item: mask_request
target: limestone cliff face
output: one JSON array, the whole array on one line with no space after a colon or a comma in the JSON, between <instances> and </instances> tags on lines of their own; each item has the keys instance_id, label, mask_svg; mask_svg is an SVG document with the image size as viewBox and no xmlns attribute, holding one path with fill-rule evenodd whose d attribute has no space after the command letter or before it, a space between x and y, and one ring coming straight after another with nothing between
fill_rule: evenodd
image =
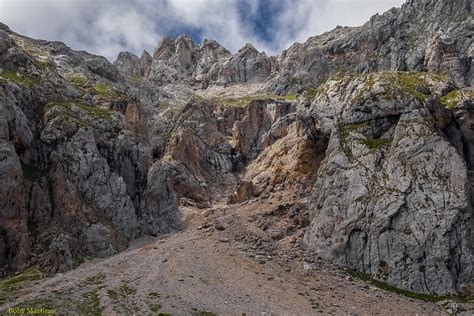
<instances>
[{"instance_id":1,"label":"limestone cliff face","mask_svg":"<svg viewBox=\"0 0 474 316\"><path fill-rule=\"evenodd\" d=\"M472 232L472 196L470 158L464 153L472 151L472 147L461 140L467 138L453 114L442 107L438 98L447 88L441 78L427 74L381 73L380 74L330 81L321 87L308 110L329 136L329 145L317 176L312 195L312 223L305 236L305 241L323 256L337 263L374 276L391 284L418 292L449 294L465 290L471 281L473 262L470 240ZM417 88L408 94L407 82L417 83ZM469 101L460 112L472 108L472 101ZM416 91L421 91L424 86L428 95ZM327 110L328 103L332 105L332 110Z\"/></svg>"},{"instance_id":2,"label":"limestone cliff face","mask_svg":"<svg viewBox=\"0 0 474 316\"><path fill-rule=\"evenodd\" d=\"M196 201L198 205L207 206L224 196L231 194L233 189L240 181L240 174L260 153L267 144L265 143L273 127L279 124L279 120L288 116L294 110L291 103L282 100L264 99L251 101L246 107L228 107L218 101L200 101L190 102L183 110L179 120L175 124L163 156L160 162L161 167L164 162L165 169L172 167L174 171L174 188L183 197Z\"/></svg>"},{"instance_id":3,"label":"limestone cliff face","mask_svg":"<svg viewBox=\"0 0 474 316\"><path fill-rule=\"evenodd\" d=\"M148 81L161 85L172 83L185 83L191 86L196 86L204 89L211 85L220 85L225 86L237 83L263 83L270 75L273 69L274 59L255 49L251 44L247 44L234 55L215 41L206 39L199 47L189 36L182 35L175 39L165 38L158 44L151 60L144 56L140 58L127 52L120 53L114 63L122 73L131 76L139 76Z\"/></svg>"},{"instance_id":4,"label":"limestone cliff face","mask_svg":"<svg viewBox=\"0 0 474 316\"><path fill-rule=\"evenodd\" d=\"M146 78L156 83L160 84L172 82L201 83L206 75L211 71L212 67L230 56L229 52L215 41L211 40L205 40L199 47L194 43L190 37L183 35L173 40L169 38L164 38L156 48L150 66L150 71L146 76Z\"/></svg>"},{"instance_id":5,"label":"limestone cliff face","mask_svg":"<svg viewBox=\"0 0 474 316\"><path fill-rule=\"evenodd\" d=\"M394 8L381 15L375 15L361 27L339 27L322 35L310 38L303 44L297 43L281 54L277 59L278 70L267 83L267 88L278 93L305 87L318 85L326 80L333 74L349 72L354 73L367 73L386 70L399 71L428 71L449 74L459 86L472 86L474 78L472 67L473 46L472 33L473 17L471 0L450 1L436 0L409 0L399 9Z\"/></svg>"},{"instance_id":6,"label":"limestone cliff face","mask_svg":"<svg viewBox=\"0 0 474 316\"><path fill-rule=\"evenodd\" d=\"M336 73L368 73L380 71L427 71L448 74L458 86L471 86L473 82L472 62L473 50L472 27L474 22L472 12L472 0L451 1L437 0L409 0L400 8L394 8L381 15L377 14L361 27L339 27L329 32L310 38L304 43L296 43L277 57L269 57L259 52L249 44L233 55L215 42L206 40L200 47L185 35L174 40L166 38L157 47L154 54L150 73L146 73L144 77L159 84L185 82L206 88L210 85L226 85L238 83L262 83L269 92L281 94L319 85ZM116 62L125 73L132 73L128 66L123 65L124 53L120 53ZM135 64L139 58L135 56Z\"/></svg>"},{"instance_id":7,"label":"limestone cliff face","mask_svg":"<svg viewBox=\"0 0 474 316\"><path fill-rule=\"evenodd\" d=\"M123 78L117 69L104 58L70 50L64 44L33 40L18 35L3 27L0 57L0 109L2 137L2 204L0 212L2 268L19 269L37 262L50 271L64 271L77 265L84 256L104 257L123 250L129 241L148 229L146 225L139 225L142 220L141 206L152 156L150 147L144 145L147 137L136 122L144 117L150 100L147 95L151 88L143 87L139 89ZM146 119L139 123L146 126ZM170 225L177 224L163 221Z\"/></svg>"},{"instance_id":8,"label":"limestone cliff face","mask_svg":"<svg viewBox=\"0 0 474 316\"><path fill-rule=\"evenodd\" d=\"M393 9L357 28L340 28L294 45L277 57L269 57L249 44L233 55L215 41L206 40L199 46L186 36L161 41L152 55L144 51L141 57L121 52L114 64L102 57L72 50L63 43L29 39L0 24L0 270L5 274L37 263L51 272L68 270L78 265L84 256L105 257L125 249L131 240L144 234L157 235L184 229L179 210L182 205L208 208L216 202L241 203L249 199L264 199L277 190L285 190L301 198L311 211L311 223L304 237L305 243L328 261L365 273L398 287L424 293L447 294L469 291L472 284L473 259L474 151L472 69L472 5L470 1L409 0L401 9ZM291 90L299 94L284 95Z\"/></svg>"}]
</instances>

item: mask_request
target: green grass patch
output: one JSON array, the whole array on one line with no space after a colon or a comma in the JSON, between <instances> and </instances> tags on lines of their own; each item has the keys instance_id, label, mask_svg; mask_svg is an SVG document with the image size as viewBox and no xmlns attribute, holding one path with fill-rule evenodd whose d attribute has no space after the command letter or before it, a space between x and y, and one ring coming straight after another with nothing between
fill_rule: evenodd
<instances>
[{"instance_id":1,"label":"green grass patch","mask_svg":"<svg viewBox=\"0 0 474 316\"><path fill-rule=\"evenodd\" d=\"M297 99L297 94L289 94L281 96L277 95L265 95L247 96L239 98L217 98L211 99L211 102L220 105L227 107L245 107L249 105L253 101L260 101L276 99L283 100L293 101Z\"/></svg>"},{"instance_id":2,"label":"green grass patch","mask_svg":"<svg viewBox=\"0 0 474 316\"><path fill-rule=\"evenodd\" d=\"M293 93L285 95L283 97L285 100L294 101L297 99L297 95L296 93Z\"/></svg>"},{"instance_id":3,"label":"green grass patch","mask_svg":"<svg viewBox=\"0 0 474 316\"><path fill-rule=\"evenodd\" d=\"M363 80L363 85L357 91L353 99L356 104L364 100L368 92L372 91L375 84L380 83L384 88L383 97L388 100L400 97L408 98L414 98L421 102L426 102L430 97L429 88L433 82L444 82L448 80L447 76L425 72L402 72L385 71L366 75L360 75L352 78L352 80L359 78Z\"/></svg>"},{"instance_id":4,"label":"green grass patch","mask_svg":"<svg viewBox=\"0 0 474 316\"><path fill-rule=\"evenodd\" d=\"M152 292L148 294L148 297L153 299L158 298L162 297L161 296L161 294L154 292Z\"/></svg>"},{"instance_id":5,"label":"green grass patch","mask_svg":"<svg viewBox=\"0 0 474 316\"><path fill-rule=\"evenodd\" d=\"M15 276L9 277L1 281L0 282L0 290L7 290L7 291L16 289L22 282L38 280L42 278L43 278L43 273L41 272L37 266L32 266L21 273Z\"/></svg>"},{"instance_id":6,"label":"green grass patch","mask_svg":"<svg viewBox=\"0 0 474 316\"><path fill-rule=\"evenodd\" d=\"M30 300L23 302L19 305L16 305L15 308L23 308L26 310L27 308L31 308L31 315L37 315L42 313L44 314L48 314L53 315L57 314L57 309L58 311L57 305L52 300L44 298L39 299L31 300ZM43 309L43 311L39 311L39 309ZM37 313L34 312L37 311ZM48 310L50 311L45 311Z\"/></svg>"},{"instance_id":7,"label":"green grass patch","mask_svg":"<svg viewBox=\"0 0 474 316\"><path fill-rule=\"evenodd\" d=\"M113 299L117 301L121 299L127 298L128 296L136 294L136 289L132 288L125 284L123 284L117 288L113 289L108 289L107 291L107 295L112 299ZM152 298L152 296L150 296L151 292L148 297Z\"/></svg>"},{"instance_id":8,"label":"green grass patch","mask_svg":"<svg viewBox=\"0 0 474 316\"><path fill-rule=\"evenodd\" d=\"M93 84L93 88L96 94L107 98L114 98L119 97L120 93L112 86L108 84L104 83Z\"/></svg>"},{"instance_id":9,"label":"green grass patch","mask_svg":"<svg viewBox=\"0 0 474 316\"><path fill-rule=\"evenodd\" d=\"M118 300L120 297L119 293L113 289L109 289L107 290L107 294L111 299L115 300Z\"/></svg>"},{"instance_id":10,"label":"green grass patch","mask_svg":"<svg viewBox=\"0 0 474 316\"><path fill-rule=\"evenodd\" d=\"M143 83L142 78L139 76L135 75L131 75L129 78L132 83L136 85L139 85Z\"/></svg>"},{"instance_id":11,"label":"green grass patch","mask_svg":"<svg viewBox=\"0 0 474 316\"><path fill-rule=\"evenodd\" d=\"M461 104L462 100L462 99L466 98L472 100L474 99L474 90L468 89L470 90L464 89L466 90L454 90L445 95L441 97L440 96L440 101L443 106L449 109L456 109Z\"/></svg>"},{"instance_id":12,"label":"green grass patch","mask_svg":"<svg viewBox=\"0 0 474 316\"><path fill-rule=\"evenodd\" d=\"M345 154L348 158L350 161L353 157L353 154L349 144L348 143L348 138L351 132L356 131L360 129L368 127L368 123L364 122L363 123L347 124L340 127L339 127L338 131L338 135L341 147L341 148Z\"/></svg>"},{"instance_id":13,"label":"green grass patch","mask_svg":"<svg viewBox=\"0 0 474 316\"><path fill-rule=\"evenodd\" d=\"M66 75L66 79L71 82L71 83L77 87L82 88L84 88L88 86L88 80L86 76L82 74L68 74L70 75Z\"/></svg>"},{"instance_id":14,"label":"green grass patch","mask_svg":"<svg viewBox=\"0 0 474 316\"><path fill-rule=\"evenodd\" d=\"M362 143L371 149L377 149L383 146L388 146L391 144L392 140L393 139L388 139L381 138L377 139L370 139L362 140Z\"/></svg>"},{"instance_id":15,"label":"green grass patch","mask_svg":"<svg viewBox=\"0 0 474 316\"><path fill-rule=\"evenodd\" d=\"M0 305L8 301L14 296L16 292L25 286L29 285L30 282L38 280L43 278L44 276L37 266L32 266L21 273L17 275L9 277L0 281Z\"/></svg>"},{"instance_id":16,"label":"green grass patch","mask_svg":"<svg viewBox=\"0 0 474 316\"><path fill-rule=\"evenodd\" d=\"M94 276L88 277L85 282L88 285L99 285L104 283L106 278L106 274L104 273L100 273Z\"/></svg>"},{"instance_id":17,"label":"green grass patch","mask_svg":"<svg viewBox=\"0 0 474 316\"><path fill-rule=\"evenodd\" d=\"M81 102L75 101L64 100L50 103L46 106L45 111L47 112L57 110L52 114L51 118L57 117L58 115L62 115L73 121L77 122L81 126L91 126L95 120L110 120L112 116L110 111L105 109L98 108Z\"/></svg>"},{"instance_id":18,"label":"green grass patch","mask_svg":"<svg viewBox=\"0 0 474 316\"><path fill-rule=\"evenodd\" d=\"M5 71L0 71L0 82L4 82L9 81L13 82L23 87L30 88L36 86L40 84L40 80L39 77L15 72Z\"/></svg>"},{"instance_id":19,"label":"green grass patch","mask_svg":"<svg viewBox=\"0 0 474 316\"><path fill-rule=\"evenodd\" d=\"M107 289L106 293L108 297L114 301L114 305L115 305L124 309L124 313L128 315L129 314L133 314L133 309L132 311L131 307L129 303L131 301L127 299L130 295L134 295L136 293L136 289L134 289L124 284L114 289ZM150 302L149 305L151 304Z\"/></svg>"},{"instance_id":20,"label":"green grass patch","mask_svg":"<svg viewBox=\"0 0 474 316\"><path fill-rule=\"evenodd\" d=\"M363 281L376 287L380 289L400 295L410 298L428 302L437 302L445 300L453 300L458 302L467 303L474 303L474 297L470 296L463 295L451 296L441 296L426 294L417 293L407 290L398 288L390 285L384 282L374 279L371 275L360 272L350 269L346 269L346 272L350 275Z\"/></svg>"},{"instance_id":21,"label":"green grass patch","mask_svg":"<svg viewBox=\"0 0 474 316\"><path fill-rule=\"evenodd\" d=\"M362 130L368 127L370 125L366 122L362 123L348 124L339 127L338 134L341 147L343 151L349 159L352 159L353 157L352 151L350 145L350 140L347 139L352 132ZM374 139L360 139L359 141L363 144L371 149L378 149L384 146L388 146L392 143L392 139L388 138L376 138Z\"/></svg>"},{"instance_id":22,"label":"green grass patch","mask_svg":"<svg viewBox=\"0 0 474 316\"><path fill-rule=\"evenodd\" d=\"M459 90L455 90L448 93L448 94L440 98L440 101L443 106L449 109L455 109L458 107L459 101Z\"/></svg>"},{"instance_id":23,"label":"green grass patch","mask_svg":"<svg viewBox=\"0 0 474 316\"><path fill-rule=\"evenodd\" d=\"M407 97L413 97L421 102L425 102L430 98L430 94L422 92L425 89L430 89L430 81L442 82L447 80L446 76L423 72L385 72L381 73L382 81L385 81L385 98L395 98L400 95Z\"/></svg>"},{"instance_id":24,"label":"green grass patch","mask_svg":"<svg viewBox=\"0 0 474 316\"><path fill-rule=\"evenodd\" d=\"M155 313L157 313L162 309L162 305L160 304L154 304L150 306L150 310Z\"/></svg>"},{"instance_id":25,"label":"green grass patch","mask_svg":"<svg viewBox=\"0 0 474 316\"><path fill-rule=\"evenodd\" d=\"M218 315L212 312L206 311L197 311L199 312L195 312L191 315L196 316L216 316Z\"/></svg>"},{"instance_id":26,"label":"green grass patch","mask_svg":"<svg viewBox=\"0 0 474 316\"><path fill-rule=\"evenodd\" d=\"M136 293L136 289L132 288L125 284L124 284L119 287L119 292L124 296L134 295Z\"/></svg>"},{"instance_id":27,"label":"green grass patch","mask_svg":"<svg viewBox=\"0 0 474 316\"><path fill-rule=\"evenodd\" d=\"M40 60L36 62L35 65L38 70L44 71L49 69L53 65L47 60Z\"/></svg>"},{"instance_id":28,"label":"green grass patch","mask_svg":"<svg viewBox=\"0 0 474 316\"><path fill-rule=\"evenodd\" d=\"M343 138L347 138L352 131L356 131L363 128L367 127L369 125L365 122L361 123L347 124L339 128L339 132L340 136L343 136Z\"/></svg>"},{"instance_id":29,"label":"green grass patch","mask_svg":"<svg viewBox=\"0 0 474 316\"><path fill-rule=\"evenodd\" d=\"M78 303L77 305L77 309L79 313L79 315L100 316L102 315L102 310L104 309L100 307L100 299L98 295L97 290L96 291L87 293L84 294L81 299Z\"/></svg>"},{"instance_id":30,"label":"green grass patch","mask_svg":"<svg viewBox=\"0 0 474 316\"><path fill-rule=\"evenodd\" d=\"M310 100L314 100L316 97L316 96L320 94L322 88L306 88L303 94L306 99Z\"/></svg>"},{"instance_id":31,"label":"green grass patch","mask_svg":"<svg viewBox=\"0 0 474 316\"><path fill-rule=\"evenodd\" d=\"M395 81L392 77L392 82L395 82L397 85L392 93L391 97L395 97L395 93L402 93L410 95L421 101L426 101L430 96L419 91L419 88L428 86L425 77L424 79L425 73L401 72L394 72L393 75L395 77Z\"/></svg>"},{"instance_id":32,"label":"green grass patch","mask_svg":"<svg viewBox=\"0 0 474 316\"><path fill-rule=\"evenodd\" d=\"M61 101L50 103L47 107L57 106L64 109L68 111L72 111L75 107L89 116L94 118L101 119L109 120L111 117L111 112L108 110L100 108L87 104L81 102L71 101L63 100L65 101Z\"/></svg>"}]
</instances>

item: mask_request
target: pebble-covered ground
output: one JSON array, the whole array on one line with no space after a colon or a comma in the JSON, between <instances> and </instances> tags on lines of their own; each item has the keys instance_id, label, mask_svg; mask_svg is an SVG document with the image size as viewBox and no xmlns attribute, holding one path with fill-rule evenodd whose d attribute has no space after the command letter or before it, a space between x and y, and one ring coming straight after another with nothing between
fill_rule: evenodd
<instances>
[{"instance_id":1,"label":"pebble-covered ground","mask_svg":"<svg viewBox=\"0 0 474 316\"><path fill-rule=\"evenodd\" d=\"M181 208L187 227L183 232L156 238L144 238L138 241L128 250L112 257L87 261L76 270L42 279L28 282L29 286L9 293L11 297L0 309L5 312L12 306L56 309L59 314L101 315L130 314L142 315L151 314L194 314L203 315L218 314L222 315L289 314L307 315L316 313L339 315L343 314L360 315L433 315L447 313L439 304L420 301L384 291L351 276L345 272L309 255L301 243L302 236L307 220L307 213L287 196L272 197L261 201L256 200L238 205L220 204L211 209L201 210L188 206Z\"/></svg>"}]
</instances>

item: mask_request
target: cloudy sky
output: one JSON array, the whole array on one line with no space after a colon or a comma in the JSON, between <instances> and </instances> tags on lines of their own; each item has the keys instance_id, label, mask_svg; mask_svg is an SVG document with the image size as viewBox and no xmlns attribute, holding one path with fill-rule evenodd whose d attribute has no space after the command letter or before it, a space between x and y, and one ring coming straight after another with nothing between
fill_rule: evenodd
<instances>
[{"instance_id":1,"label":"cloudy sky","mask_svg":"<svg viewBox=\"0 0 474 316\"><path fill-rule=\"evenodd\" d=\"M296 41L303 42L309 37L329 30L338 25L354 26L364 24L374 13L382 13L394 6L398 7L405 1L401 0L0 0L0 21L8 25L15 31L30 37L62 41L73 48L103 55L111 60L115 59L118 52L127 50L139 55L144 48L151 53L162 36L176 36L182 33L190 34L198 44L205 38L215 39L234 53L249 41L258 49L273 55L278 54Z\"/></svg>"}]
</instances>

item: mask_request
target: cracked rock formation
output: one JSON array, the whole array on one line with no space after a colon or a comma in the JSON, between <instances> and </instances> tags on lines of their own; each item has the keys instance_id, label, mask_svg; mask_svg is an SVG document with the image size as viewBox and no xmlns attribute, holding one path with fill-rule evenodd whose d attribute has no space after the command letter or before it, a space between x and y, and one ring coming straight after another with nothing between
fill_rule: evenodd
<instances>
[{"instance_id":1,"label":"cracked rock formation","mask_svg":"<svg viewBox=\"0 0 474 316\"><path fill-rule=\"evenodd\" d=\"M452 294L464 290L471 280L473 260L470 241L472 228L472 188L468 185L472 181L471 160L464 154L473 150L463 139L467 139L453 114L443 108L436 98L437 94L447 88L438 76L422 75L410 75L410 79L432 91L431 97L415 91L411 95L403 85L409 78L406 74L392 73L381 73L355 78L329 82L322 86L308 109L330 135L326 156L321 164L313 190L310 206L312 213L312 223L305 236L305 241L321 255L339 264L374 276L389 283L421 293ZM327 115L332 112L339 114L335 120ZM327 104L332 104L332 111L327 111Z\"/></svg>"}]
</instances>

